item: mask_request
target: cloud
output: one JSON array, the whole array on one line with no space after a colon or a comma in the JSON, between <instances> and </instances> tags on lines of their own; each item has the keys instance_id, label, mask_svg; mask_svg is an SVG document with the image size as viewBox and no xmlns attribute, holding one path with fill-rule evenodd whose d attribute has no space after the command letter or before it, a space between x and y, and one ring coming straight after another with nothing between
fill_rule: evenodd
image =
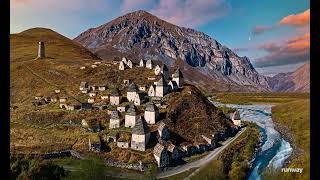
<instances>
[{"instance_id":1,"label":"cloud","mask_svg":"<svg viewBox=\"0 0 320 180\"><path fill-rule=\"evenodd\" d=\"M192 28L200 26L216 19L227 14L231 10L231 6L223 0L196 0L198 1L190 0L160 0L158 5L154 8L150 10L151 13L171 23L176 24L180 26L188 27Z\"/></svg>"},{"instance_id":2,"label":"cloud","mask_svg":"<svg viewBox=\"0 0 320 180\"><path fill-rule=\"evenodd\" d=\"M266 43L259 45L258 49L262 49L268 52L274 52L278 50L280 48L278 44L277 46L277 43L272 42L270 43Z\"/></svg>"},{"instance_id":3,"label":"cloud","mask_svg":"<svg viewBox=\"0 0 320 180\"><path fill-rule=\"evenodd\" d=\"M19 4L26 4L30 2L31 1L33 0L10 0L10 3Z\"/></svg>"},{"instance_id":4,"label":"cloud","mask_svg":"<svg viewBox=\"0 0 320 180\"><path fill-rule=\"evenodd\" d=\"M255 26L252 31L254 35L255 34L260 34L264 32L268 31L285 26L292 26L301 28L302 27L304 28L310 24L310 9L308 9L304 11L304 12L296 14L292 14L284 17L276 24L271 26Z\"/></svg>"},{"instance_id":5,"label":"cloud","mask_svg":"<svg viewBox=\"0 0 320 180\"><path fill-rule=\"evenodd\" d=\"M264 50L269 53L267 55L259 58L256 58L254 63L256 67L260 67L275 66L279 65L292 64L309 61L310 59L310 33L305 33L304 35L300 36L293 37L287 40L283 43L273 43L275 42L262 44L257 48Z\"/></svg>"},{"instance_id":6,"label":"cloud","mask_svg":"<svg viewBox=\"0 0 320 180\"><path fill-rule=\"evenodd\" d=\"M99 11L103 8L105 8L104 10L108 9L107 6L108 1L102 0L93 0L88 3L88 1L84 0L44 0L10 0L11 7L9 7L13 9L22 8L27 8L37 10L44 9L47 11L57 10L56 13L61 11L62 10L71 10L69 11L77 10L81 9L82 10L94 8L94 9Z\"/></svg>"},{"instance_id":7,"label":"cloud","mask_svg":"<svg viewBox=\"0 0 320 180\"><path fill-rule=\"evenodd\" d=\"M259 34L272 29L274 28L271 26L256 26L255 28L254 26L253 33L254 34Z\"/></svg>"},{"instance_id":8,"label":"cloud","mask_svg":"<svg viewBox=\"0 0 320 180\"><path fill-rule=\"evenodd\" d=\"M240 47L236 48L233 48L232 51L238 52L247 51L248 51L252 48L244 47Z\"/></svg>"},{"instance_id":9,"label":"cloud","mask_svg":"<svg viewBox=\"0 0 320 180\"><path fill-rule=\"evenodd\" d=\"M310 9L307 9L307 10L303 12L298 14L294 14L287 16L280 20L279 25L286 25L297 26L301 26L308 25L310 22Z\"/></svg>"}]
</instances>

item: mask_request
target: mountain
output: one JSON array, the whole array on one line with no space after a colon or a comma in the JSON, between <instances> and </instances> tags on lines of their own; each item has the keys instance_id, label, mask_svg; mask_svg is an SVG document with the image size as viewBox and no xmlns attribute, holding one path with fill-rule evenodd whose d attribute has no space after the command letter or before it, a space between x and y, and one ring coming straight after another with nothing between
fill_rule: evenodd
<instances>
[{"instance_id":1,"label":"mountain","mask_svg":"<svg viewBox=\"0 0 320 180\"><path fill-rule=\"evenodd\" d=\"M240 57L227 47L222 45L217 41L204 33L188 28L180 27L165 21L145 11L139 10L117 18L107 23L95 28L91 28L77 36L74 40L89 49L100 57L105 58L109 58L125 56L131 58L136 62L141 58L148 59L152 59L166 64L170 70L179 67L185 75L186 79L203 89L211 91L270 91L266 78L258 73L254 68L247 57Z\"/></svg>"},{"instance_id":2,"label":"mountain","mask_svg":"<svg viewBox=\"0 0 320 180\"><path fill-rule=\"evenodd\" d=\"M269 86L271 87L274 92L309 92L310 90L310 64L308 63L303 65L293 72L285 73L281 73L269 78L268 79Z\"/></svg>"}]
</instances>

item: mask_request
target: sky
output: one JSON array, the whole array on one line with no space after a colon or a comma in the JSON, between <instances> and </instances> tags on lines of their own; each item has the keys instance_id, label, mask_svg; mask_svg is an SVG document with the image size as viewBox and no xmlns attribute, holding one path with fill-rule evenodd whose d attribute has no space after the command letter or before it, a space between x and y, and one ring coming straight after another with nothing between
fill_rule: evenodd
<instances>
[{"instance_id":1,"label":"sky","mask_svg":"<svg viewBox=\"0 0 320 180\"><path fill-rule=\"evenodd\" d=\"M261 1L247 0L89 0L10 0L10 29L11 33L17 33L30 28L37 27L43 27L52 29L72 39L87 29L99 26L129 12L142 9L151 13L164 20L180 26L192 28L205 33L212 37L222 44L234 50L239 56L247 56L259 73L269 76L282 72L288 72L293 71L301 65L310 61L310 0L273 0Z\"/></svg>"}]
</instances>

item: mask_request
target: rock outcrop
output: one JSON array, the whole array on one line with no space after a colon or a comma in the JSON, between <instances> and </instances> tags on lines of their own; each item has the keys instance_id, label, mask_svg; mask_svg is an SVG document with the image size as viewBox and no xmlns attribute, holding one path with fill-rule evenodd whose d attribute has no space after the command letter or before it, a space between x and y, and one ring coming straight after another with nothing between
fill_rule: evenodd
<instances>
[{"instance_id":1,"label":"rock outcrop","mask_svg":"<svg viewBox=\"0 0 320 180\"><path fill-rule=\"evenodd\" d=\"M91 50L99 56L104 58L125 55L134 58L137 62L140 58L159 60L172 68L177 66L181 67L180 59L186 64L197 70L194 73L201 73L200 79L196 79L193 73L185 78L196 84L202 81L207 85L215 81L231 85L230 91L236 90L232 87L240 86L239 90L248 91L246 90L262 91L266 91L270 90L265 77L258 74L247 57L241 57L225 46L221 45L218 41L203 33L192 29L177 26L160 19L153 15L145 11L140 10L125 15L115 19L110 22L96 28L92 28L82 33L77 37L73 39ZM206 83L206 78L210 79Z\"/></svg>"}]
</instances>

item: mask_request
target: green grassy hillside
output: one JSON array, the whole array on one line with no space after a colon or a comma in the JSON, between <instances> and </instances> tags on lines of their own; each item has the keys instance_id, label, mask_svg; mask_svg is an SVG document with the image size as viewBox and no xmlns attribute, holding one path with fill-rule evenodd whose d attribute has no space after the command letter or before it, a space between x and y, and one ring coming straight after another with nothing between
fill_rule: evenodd
<instances>
[{"instance_id":1,"label":"green grassy hillside","mask_svg":"<svg viewBox=\"0 0 320 180\"><path fill-rule=\"evenodd\" d=\"M71 40L49 29L39 28L35 28L24 31L20 33L11 35L10 54L10 92L11 106L18 107L10 112L11 130L10 128L11 147L18 151L29 152L42 152L66 149L73 147L80 151L87 149L88 133L79 127L70 127L63 125L59 125L71 120L79 121L83 118L92 117L106 121L107 116L107 110L86 112L82 113L68 112L59 108L59 103L51 103L46 105L35 107L31 103L35 95L40 94L45 96L49 96L53 93L55 89L61 89L60 97L64 96L68 97L67 103L78 103L87 101L88 96L80 93L79 86L81 81L86 81L93 85L105 84L116 86L125 93L126 89L123 84L123 79L130 79L139 84L150 84L154 81L146 81L147 77L154 74L152 70L136 68L123 71L118 71L118 65L107 66L103 64L112 60L100 60L87 50ZM38 41L45 41L46 52L47 58L35 60L37 55ZM96 68L90 68L95 61L102 61L103 63ZM80 70L80 66L86 66L86 70ZM110 88L106 91L110 92Z\"/></svg>"},{"instance_id":2,"label":"green grassy hillside","mask_svg":"<svg viewBox=\"0 0 320 180\"><path fill-rule=\"evenodd\" d=\"M45 43L46 55L48 59L63 59L67 60L67 59L71 60L78 59L97 59L97 57L91 53L91 52L84 48L80 45L69 39L50 29L42 28L34 28L26 30L20 33L10 35L10 62L18 62L31 60L37 58L38 42L43 40Z\"/></svg>"}]
</instances>

